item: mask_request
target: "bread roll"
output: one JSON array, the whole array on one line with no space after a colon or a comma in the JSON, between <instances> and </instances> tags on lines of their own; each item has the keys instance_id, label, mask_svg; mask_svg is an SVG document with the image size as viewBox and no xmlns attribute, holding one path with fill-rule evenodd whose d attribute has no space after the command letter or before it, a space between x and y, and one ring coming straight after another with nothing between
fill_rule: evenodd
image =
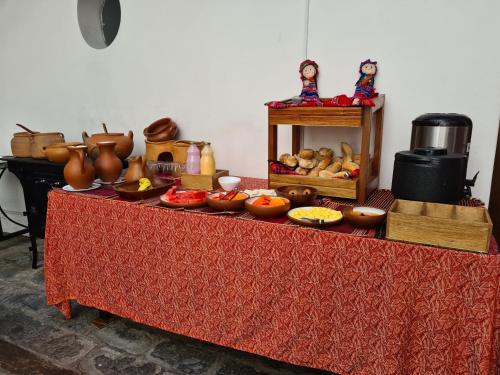
<instances>
[{"instance_id":1,"label":"bread roll","mask_svg":"<svg viewBox=\"0 0 500 375\"><path fill-rule=\"evenodd\" d=\"M353 153L352 147L347 143L346 142L342 142L341 145L341 149L343 154L344 160L348 161L352 161Z\"/></svg>"},{"instance_id":2,"label":"bread roll","mask_svg":"<svg viewBox=\"0 0 500 375\"><path fill-rule=\"evenodd\" d=\"M332 158L334 154L333 150L330 148L323 147L319 149L319 154L321 157L322 158L328 157Z\"/></svg>"},{"instance_id":3,"label":"bread roll","mask_svg":"<svg viewBox=\"0 0 500 375\"><path fill-rule=\"evenodd\" d=\"M332 162L332 158L328 156L326 157L318 163L318 166L319 170L323 170L327 168L331 163Z\"/></svg>"},{"instance_id":4,"label":"bread roll","mask_svg":"<svg viewBox=\"0 0 500 375\"><path fill-rule=\"evenodd\" d=\"M351 161L344 161L344 163L342 163L342 169L347 171L351 172L357 169L359 169L359 165Z\"/></svg>"},{"instance_id":5,"label":"bread roll","mask_svg":"<svg viewBox=\"0 0 500 375\"><path fill-rule=\"evenodd\" d=\"M317 164L319 162L315 159L307 159L299 158L298 164L300 168L310 169L314 168Z\"/></svg>"},{"instance_id":6,"label":"bread roll","mask_svg":"<svg viewBox=\"0 0 500 375\"><path fill-rule=\"evenodd\" d=\"M308 174L309 172L309 170L304 168L299 167L295 169L295 171L298 175L302 175L304 176Z\"/></svg>"},{"instance_id":7,"label":"bread roll","mask_svg":"<svg viewBox=\"0 0 500 375\"><path fill-rule=\"evenodd\" d=\"M340 171L342 167L342 163L339 161L337 161L327 167L326 170L328 170L330 172L335 173Z\"/></svg>"},{"instance_id":8,"label":"bread roll","mask_svg":"<svg viewBox=\"0 0 500 375\"><path fill-rule=\"evenodd\" d=\"M307 175L307 176L312 177L317 177L319 176L319 172L320 172L319 166L317 166L312 169L311 169Z\"/></svg>"},{"instance_id":9,"label":"bread roll","mask_svg":"<svg viewBox=\"0 0 500 375\"><path fill-rule=\"evenodd\" d=\"M310 149L303 149L299 151L299 157L305 159L313 159L314 157L314 150Z\"/></svg>"},{"instance_id":10,"label":"bread roll","mask_svg":"<svg viewBox=\"0 0 500 375\"><path fill-rule=\"evenodd\" d=\"M319 172L319 177L324 178L346 178L349 176L348 172L343 171L334 173L327 170L324 170Z\"/></svg>"},{"instance_id":11,"label":"bread roll","mask_svg":"<svg viewBox=\"0 0 500 375\"><path fill-rule=\"evenodd\" d=\"M327 170L323 170L319 172L319 177L324 178L333 178L334 173Z\"/></svg>"},{"instance_id":12,"label":"bread roll","mask_svg":"<svg viewBox=\"0 0 500 375\"><path fill-rule=\"evenodd\" d=\"M287 153L280 155L279 161L284 164L290 167L296 167L297 165L297 159L293 156Z\"/></svg>"}]
</instances>

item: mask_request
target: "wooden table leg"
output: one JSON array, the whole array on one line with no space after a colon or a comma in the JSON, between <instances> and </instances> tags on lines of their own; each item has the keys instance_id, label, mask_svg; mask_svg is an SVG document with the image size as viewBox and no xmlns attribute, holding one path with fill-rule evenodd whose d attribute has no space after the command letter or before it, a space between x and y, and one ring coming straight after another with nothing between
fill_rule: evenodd
<instances>
[{"instance_id":1,"label":"wooden table leg","mask_svg":"<svg viewBox=\"0 0 500 375\"><path fill-rule=\"evenodd\" d=\"M115 315L112 314L103 310L98 310L98 317L92 320L91 323L97 327L99 328L103 328L105 327L116 318Z\"/></svg>"},{"instance_id":2,"label":"wooden table leg","mask_svg":"<svg viewBox=\"0 0 500 375\"><path fill-rule=\"evenodd\" d=\"M367 186L370 178L369 173L369 155L371 135L372 115L372 109L369 107L363 107L362 132L361 150L360 161L360 174L358 182L358 202L363 203L367 200Z\"/></svg>"},{"instance_id":3,"label":"wooden table leg","mask_svg":"<svg viewBox=\"0 0 500 375\"><path fill-rule=\"evenodd\" d=\"M298 154L300 150L301 136L301 127L297 125L293 125L292 128L292 155Z\"/></svg>"},{"instance_id":4,"label":"wooden table leg","mask_svg":"<svg viewBox=\"0 0 500 375\"><path fill-rule=\"evenodd\" d=\"M372 174L378 177L380 174L381 156L382 140L383 124L384 110L384 106L375 113L375 128L374 133L375 131L374 138L375 136L374 143L374 157L372 170Z\"/></svg>"},{"instance_id":5,"label":"wooden table leg","mask_svg":"<svg viewBox=\"0 0 500 375\"><path fill-rule=\"evenodd\" d=\"M273 125L269 125L268 128L268 159L271 160L276 160L277 158L277 126Z\"/></svg>"},{"instance_id":6,"label":"wooden table leg","mask_svg":"<svg viewBox=\"0 0 500 375\"><path fill-rule=\"evenodd\" d=\"M268 160L277 160L277 127L276 125L268 124ZM268 174L272 173L271 172L271 167L269 164L268 169ZM268 188L270 188L270 180L268 177Z\"/></svg>"}]
</instances>

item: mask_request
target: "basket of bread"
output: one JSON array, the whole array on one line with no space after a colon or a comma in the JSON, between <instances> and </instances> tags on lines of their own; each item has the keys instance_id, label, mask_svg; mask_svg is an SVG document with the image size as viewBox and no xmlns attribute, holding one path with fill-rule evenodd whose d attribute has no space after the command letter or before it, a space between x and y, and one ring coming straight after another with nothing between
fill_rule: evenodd
<instances>
[{"instance_id":1,"label":"basket of bread","mask_svg":"<svg viewBox=\"0 0 500 375\"><path fill-rule=\"evenodd\" d=\"M355 199L357 190L357 182L360 171L360 154L354 154L351 146L345 142L341 142L341 156L336 156L332 148L322 147L318 150L309 149L309 148L302 149L295 155L287 153L281 155L276 162L271 161L271 165L269 177L270 187L275 188L285 185L307 185L316 187L321 195L350 198Z\"/></svg>"}]
</instances>

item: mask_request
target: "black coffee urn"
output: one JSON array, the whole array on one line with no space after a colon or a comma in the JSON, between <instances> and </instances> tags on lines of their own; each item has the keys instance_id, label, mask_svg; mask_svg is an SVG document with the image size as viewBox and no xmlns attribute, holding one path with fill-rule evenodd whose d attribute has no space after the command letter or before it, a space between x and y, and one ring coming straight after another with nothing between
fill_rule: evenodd
<instances>
[{"instance_id":1,"label":"black coffee urn","mask_svg":"<svg viewBox=\"0 0 500 375\"><path fill-rule=\"evenodd\" d=\"M396 198L421 201L444 203L456 203L466 195L470 195L470 187L474 185L477 175L471 180L466 180L467 166L472 129L472 122L470 118L464 115L456 114L428 113L417 117L412 123L412 133L410 150L396 153L395 158L392 185L392 192Z\"/></svg>"}]
</instances>

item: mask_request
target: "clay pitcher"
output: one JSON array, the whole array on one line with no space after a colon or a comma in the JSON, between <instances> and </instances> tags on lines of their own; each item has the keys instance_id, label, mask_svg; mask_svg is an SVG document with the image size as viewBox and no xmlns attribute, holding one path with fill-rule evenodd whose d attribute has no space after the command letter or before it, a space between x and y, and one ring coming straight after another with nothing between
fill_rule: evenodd
<instances>
[{"instance_id":1,"label":"clay pitcher","mask_svg":"<svg viewBox=\"0 0 500 375\"><path fill-rule=\"evenodd\" d=\"M91 161L86 156L87 146L83 145L79 145L77 146L68 146L70 157L63 171L65 181L72 187L75 189L85 189L91 186L95 177L95 171Z\"/></svg>"},{"instance_id":2,"label":"clay pitcher","mask_svg":"<svg viewBox=\"0 0 500 375\"><path fill-rule=\"evenodd\" d=\"M141 178L144 177L143 166L143 160L141 155L140 155L136 157L130 157L128 160L128 169L124 177L127 182L132 182L137 181Z\"/></svg>"},{"instance_id":3,"label":"clay pitcher","mask_svg":"<svg viewBox=\"0 0 500 375\"><path fill-rule=\"evenodd\" d=\"M121 174L123 167L121 160L116 156L115 149L117 142L113 141L105 141L101 142L96 142L99 149L99 155L95 162L96 173L100 179L104 182L111 183L117 181Z\"/></svg>"}]
</instances>

